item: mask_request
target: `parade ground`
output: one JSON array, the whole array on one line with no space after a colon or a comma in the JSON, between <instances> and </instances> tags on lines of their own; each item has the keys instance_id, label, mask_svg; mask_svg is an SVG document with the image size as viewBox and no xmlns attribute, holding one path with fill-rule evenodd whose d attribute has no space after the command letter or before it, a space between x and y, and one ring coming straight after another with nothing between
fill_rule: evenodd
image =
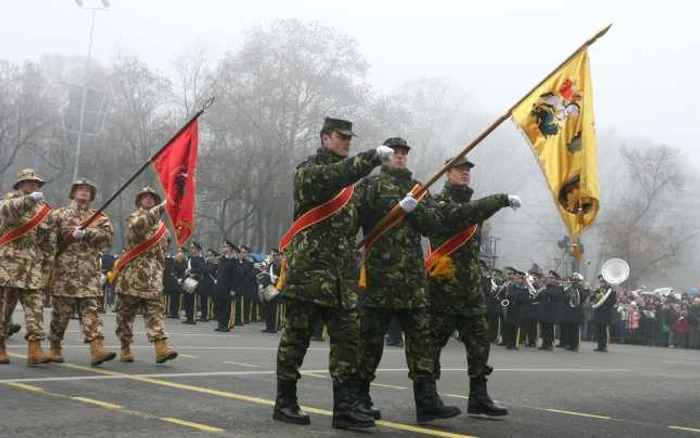
<instances>
[{"instance_id":1,"label":"parade ground","mask_svg":"<svg viewBox=\"0 0 700 438\"><path fill-rule=\"evenodd\" d=\"M521 346L517 352L493 346L490 361L496 370L489 382L490 395L510 409L510 416L493 419L466 415L425 425L416 425L412 386L408 379L403 348L386 347L371 393L384 418L369 433L331 429L332 393L328 371L328 342L312 342L304 364L299 390L300 403L311 417L311 426L296 426L271 420L275 394L275 356L279 336L261 333L264 324L251 324L228 333L215 333L213 322L187 326L175 320L166 320L171 345L181 354L175 361L156 366L153 347L147 343L142 319L135 324L134 364L111 361L98 368L89 367L89 347L82 343L77 320L71 321L64 348L65 363L29 368L25 363L26 345L22 338L24 331L12 337L7 344L12 363L0 367L0 437L146 437L215 436L239 437L292 436L335 437L369 436L394 437L657 437L700 436L700 410L698 406L700 358L698 351L617 345L610 345L610 353L595 353L591 343L583 343L579 354L557 349L551 353ZM452 340L442 355L443 372L438 388L445 402L466 409L469 386L463 345ZM117 350L114 313L105 315L105 344ZM15 313L15 321L24 321L21 312Z\"/></svg>"}]
</instances>

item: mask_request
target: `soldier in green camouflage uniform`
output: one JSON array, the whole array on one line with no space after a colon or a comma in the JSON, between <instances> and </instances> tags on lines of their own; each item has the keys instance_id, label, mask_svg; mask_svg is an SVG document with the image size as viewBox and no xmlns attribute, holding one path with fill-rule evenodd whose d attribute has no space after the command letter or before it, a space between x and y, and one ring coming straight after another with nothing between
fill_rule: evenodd
<instances>
[{"instance_id":1,"label":"soldier in green camouflage uniform","mask_svg":"<svg viewBox=\"0 0 700 438\"><path fill-rule=\"evenodd\" d=\"M49 362L48 356L44 354L40 345L45 336L43 318L42 294L55 252L55 241L50 213L40 224L19 238L0 245L0 363L10 363L5 351L5 339L11 314L19 300L24 308L28 347L27 364L31 366ZM8 193L0 203L0 236L26 223L35 216L44 203L43 193L38 190L44 185L44 181L36 175L33 169L25 169L19 172L18 180L14 186L15 191Z\"/></svg>"},{"instance_id":2,"label":"soldier in green camouflage uniform","mask_svg":"<svg viewBox=\"0 0 700 438\"><path fill-rule=\"evenodd\" d=\"M133 322L137 313L142 312L145 321L148 341L154 343L157 364L177 358L177 352L167 347L164 320L165 308L162 293L165 252L167 247L167 238L162 238L157 244L124 267L116 280L115 292L118 299L116 307L116 333L121 342L121 362L134 362L130 347L133 340ZM161 199L154 189L145 186L136 197L135 203L137 208L126 220L127 232L127 240L131 248L146 241L155 234L161 223L161 216L165 207L165 202L160 203Z\"/></svg>"},{"instance_id":3,"label":"soldier in green camouflage uniform","mask_svg":"<svg viewBox=\"0 0 700 438\"><path fill-rule=\"evenodd\" d=\"M507 410L495 404L488 395L485 378L494 370L488 364L490 346L489 327L486 318L486 308L482 290L480 254L480 228L476 232L465 244L441 262L448 263L453 268L441 273L433 271L429 278L429 288L431 297L433 329L436 348L436 376L440 376L440 353L456 329L467 351L468 372L470 379L470 393L467 412L491 415L507 415ZM504 194L493 195L471 202L473 191L469 186L470 170L474 165L464 158L454 163L447 173L447 179L442 191L435 199L441 209L451 209L455 205L461 205L469 221L462 228L448 227L434 227L430 236L432 250L436 249L446 241L464 230L466 226L479 225L502 208L509 206L517 208L520 202L517 197Z\"/></svg>"},{"instance_id":4,"label":"soldier in green camouflage uniform","mask_svg":"<svg viewBox=\"0 0 700 438\"><path fill-rule=\"evenodd\" d=\"M380 237L366 255L366 290L363 300L361 315L360 356L360 375L359 390L363 410L376 418L380 418L380 411L374 408L369 393L370 382L375 379L375 373L383 353L385 330L392 316L396 316L406 336L405 351L409 372L409 378L413 381L418 423L440 418L449 418L461 414L458 408L444 405L435 388L435 353L430 325L429 301L421 238L444 221L429 193L419 203L408 194L416 182L405 165L410 148L406 140L396 137L385 140L384 145L394 148L394 155L388 165L382 166L380 174L363 180L358 186L359 209L365 237L385 215L398 203L407 215L404 219Z\"/></svg>"},{"instance_id":5,"label":"soldier in green camouflage uniform","mask_svg":"<svg viewBox=\"0 0 700 438\"><path fill-rule=\"evenodd\" d=\"M89 343L91 347L92 366L114 359L116 352L105 350L103 343L104 336L102 320L99 312L101 291L100 282L100 268L98 259L100 251L111 245L113 230L109 218L103 215L88 227L83 229L79 226L96 212L90 209L90 204L96 198L97 186L86 179L79 179L72 185L70 193L71 205L51 212L59 245L62 250L57 256L54 264L51 287L52 298L52 316L49 339L51 346L50 355L52 362L63 362L61 343L74 308L78 306L81 313L80 323L85 343ZM69 245L64 247L68 238L74 239Z\"/></svg>"},{"instance_id":6,"label":"soldier in green camouflage uniform","mask_svg":"<svg viewBox=\"0 0 700 438\"><path fill-rule=\"evenodd\" d=\"M304 230L294 238L286 251L288 263L282 296L286 301L287 314L284 332L280 340L277 357L277 395L273 419L298 424L309 424L309 417L298 407L296 383L300 376L299 371L310 342L316 321L320 318L327 324L330 341L330 373L333 380L334 400L333 428L374 427L373 419L358 412L353 382L357 374L359 325L357 310L357 292L354 244L360 223L355 203L351 200L336 214ZM298 165L294 177L294 214L295 220L308 211L330 200L345 187L355 183L368 174L392 153L391 148L381 147L348 157L352 135L352 124L345 120L326 118L320 134L322 145L316 153Z\"/></svg>"}]
</instances>

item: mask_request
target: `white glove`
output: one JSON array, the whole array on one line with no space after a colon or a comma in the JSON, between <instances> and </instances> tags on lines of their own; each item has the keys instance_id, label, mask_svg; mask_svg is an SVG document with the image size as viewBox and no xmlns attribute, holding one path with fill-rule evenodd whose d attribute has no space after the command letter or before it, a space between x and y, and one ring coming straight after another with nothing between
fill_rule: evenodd
<instances>
[{"instance_id":1,"label":"white glove","mask_svg":"<svg viewBox=\"0 0 700 438\"><path fill-rule=\"evenodd\" d=\"M79 227L76 227L72 233L73 238L77 240L81 240L85 237L86 231L86 230Z\"/></svg>"},{"instance_id":2,"label":"white glove","mask_svg":"<svg viewBox=\"0 0 700 438\"><path fill-rule=\"evenodd\" d=\"M376 148L376 152L377 156L381 159L382 162L386 162L390 160L394 153L393 149L387 146L381 145Z\"/></svg>"},{"instance_id":3,"label":"white glove","mask_svg":"<svg viewBox=\"0 0 700 438\"><path fill-rule=\"evenodd\" d=\"M408 193L399 203L400 208L406 213L411 213L416 208L418 204L418 200L415 199L412 194Z\"/></svg>"},{"instance_id":4,"label":"white glove","mask_svg":"<svg viewBox=\"0 0 700 438\"><path fill-rule=\"evenodd\" d=\"M520 197L516 195L508 195L508 198L509 206L515 210L516 210L521 207L522 203Z\"/></svg>"},{"instance_id":5,"label":"white glove","mask_svg":"<svg viewBox=\"0 0 700 438\"><path fill-rule=\"evenodd\" d=\"M34 192L32 192L29 196L33 201L38 203L39 202L44 200L44 196L42 192L36 191Z\"/></svg>"}]
</instances>

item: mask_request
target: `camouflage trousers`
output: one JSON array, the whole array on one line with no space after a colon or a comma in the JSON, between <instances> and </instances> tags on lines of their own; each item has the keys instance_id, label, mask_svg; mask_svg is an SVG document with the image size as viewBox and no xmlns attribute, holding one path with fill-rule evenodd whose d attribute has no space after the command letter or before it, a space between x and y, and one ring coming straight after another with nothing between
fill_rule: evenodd
<instances>
[{"instance_id":1,"label":"camouflage trousers","mask_svg":"<svg viewBox=\"0 0 700 438\"><path fill-rule=\"evenodd\" d=\"M133 340L133 325L135 317L138 313L142 313L145 323L148 341L151 342L167 339L167 335L165 331L164 318L165 306L161 297L149 299L119 294L117 298L117 302L115 310L116 314L116 334L122 343L132 344Z\"/></svg>"},{"instance_id":2,"label":"camouflage trousers","mask_svg":"<svg viewBox=\"0 0 700 438\"><path fill-rule=\"evenodd\" d=\"M468 368L468 374L470 378L475 378L489 375L494 369L487 365L490 351L490 342L489 327L485 314L473 314L468 316L439 313L432 313L432 323L436 353L435 359L436 379L440 378L440 354L454 332L458 332L461 342L465 344Z\"/></svg>"},{"instance_id":3,"label":"camouflage trousers","mask_svg":"<svg viewBox=\"0 0 700 438\"><path fill-rule=\"evenodd\" d=\"M99 313L100 303L98 297L88 297L82 298L58 296L53 296L52 305L52 318L51 318L49 339L52 344L60 344L64 338L64 335L75 307L78 306L80 314L80 324L83 337L85 343L89 343L95 339L104 339L103 326L101 317Z\"/></svg>"},{"instance_id":4,"label":"camouflage trousers","mask_svg":"<svg viewBox=\"0 0 700 438\"><path fill-rule=\"evenodd\" d=\"M405 334L405 355L409 371L408 376L412 381L434 379L435 363L435 351L432 334L430 327L430 315L427 308L411 309L396 309L365 307L361 311L360 348L360 362L359 371L361 380L372 381L377 377L375 373L383 354L384 344L384 334L392 316L396 317Z\"/></svg>"},{"instance_id":5,"label":"camouflage trousers","mask_svg":"<svg viewBox=\"0 0 700 438\"><path fill-rule=\"evenodd\" d=\"M277 355L277 379L296 381L301 377L299 372L309 345L317 320L321 319L327 326L330 339L329 370L333 381L341 383L355 378L357 374L358 350L359 322L357 311L353 309L332 308L319 306L312 303L289 299L285 301L286 307L286 319L283 333L280 340Z\"/></svg>"},{"instance_id":6,"label":"camouflage trousers","mask_svg":"<svg viewBox=\"0 0 700 438\"><path fill-rule=\"evenodd\" d=\"M22 304L25 315L26 334L24 338L28 341L41 340L45 339L43 313L42 294L42 290L35 290L0 287L0 339L4 340L8 332L12 314L18 302Z\"/></svg>"}]
</instances>

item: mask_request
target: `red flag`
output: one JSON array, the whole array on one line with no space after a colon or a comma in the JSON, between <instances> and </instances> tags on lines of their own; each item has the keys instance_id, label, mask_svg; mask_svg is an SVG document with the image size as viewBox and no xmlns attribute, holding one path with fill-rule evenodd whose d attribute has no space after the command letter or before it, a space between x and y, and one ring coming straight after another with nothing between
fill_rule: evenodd
<instances>
[{"instance_id":1,"label":"red flag","mask_svg":"<svg viewBox=\"0 0 700 438\"><path fill-rule=\"evenodd\" d=\"M196 118L178 133L176 137L157 155L153 162L153 167L160 181L167 199L166 210L174 226L177 242L180 246L191 237L194 226L195 194L196 190L196 172L198 148L198 126Z\"/></svg>"}]
</instances>

